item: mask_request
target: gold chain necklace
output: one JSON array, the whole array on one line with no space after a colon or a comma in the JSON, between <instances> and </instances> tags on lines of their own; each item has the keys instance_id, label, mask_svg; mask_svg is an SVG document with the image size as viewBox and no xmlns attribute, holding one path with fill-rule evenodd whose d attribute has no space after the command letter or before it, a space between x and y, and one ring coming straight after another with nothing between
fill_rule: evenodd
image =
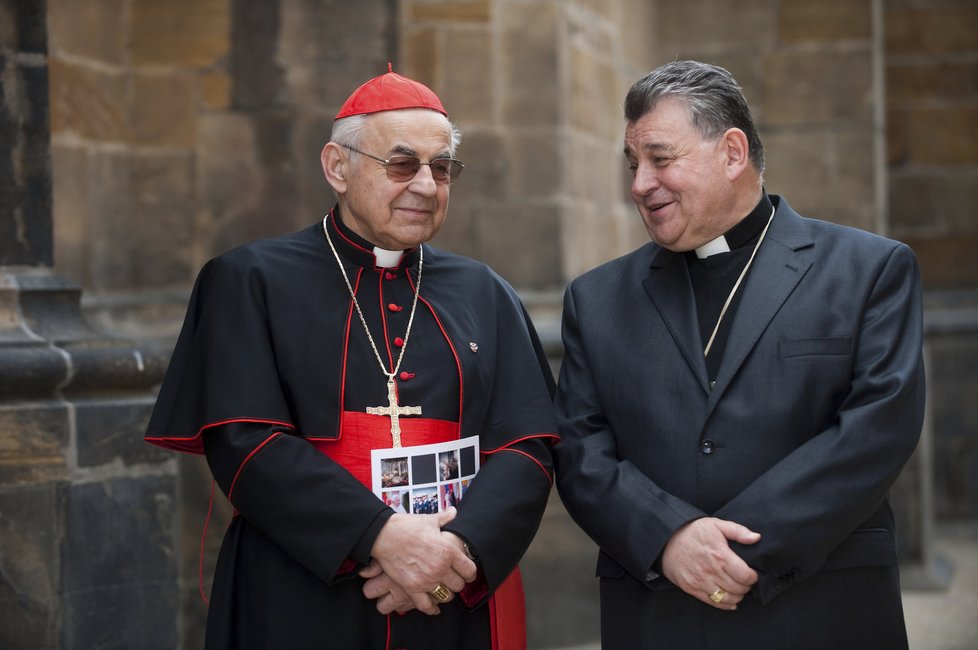
<instances>
[{"instance_id":1,"label":"gold chain necklace","mask_svg":"<svg viewBox=\"0 0 978 650\"><path fill-rule=\"evenodd\" d=\"M399 415L421 415L422 411L420 406L400 406L397 400L395 378L402 362L409 340L420 292L423 263L423 244L419 244L419 265L413 302L405 335L397 361L392 371L388 372L369 329L351 283L329 234L327 225L328 215L323 220L323 231L327 241L337 263L373 352L383 374L387 376L388 406L370 407L366 409L367 414L382 415L391 417L391 434L394 448L401 447Z\"/></svg>"},{"instance_id":2,"label":"gold chain necklace","mask_svg":"<svg viewBox=\"0 0 978 650\"><path fill-rule=\"evenodd\" d=\"M704 357L708 355L711 349L719 329L720 324L729 307L736 292L741 284L749 269L767 232L775 213L775 208L772 208L771 214L754 247L750 257L747 263L741 272L723 305L715 326L704 351Z\"/></svg>"}]
</instances>

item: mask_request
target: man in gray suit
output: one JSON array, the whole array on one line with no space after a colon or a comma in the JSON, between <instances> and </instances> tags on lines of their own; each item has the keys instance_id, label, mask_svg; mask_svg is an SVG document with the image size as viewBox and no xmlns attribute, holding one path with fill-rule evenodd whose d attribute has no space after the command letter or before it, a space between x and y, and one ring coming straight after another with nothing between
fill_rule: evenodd
<instances>
[{"instance_id":1,"label":"man in gray suit","mask_svg":"<svg viewBox=\"0 0 978 650\"><path fill-rule=\"evenodd\" d=\"M573 518L598 543L603 645L607 648L724 648L779 649L906 648L907 641L900 594L893 516L886 494L918 442L924 407L921 298L916 260L907 246L866 232L799 216L782 197L765 193L763 148L741 88L725 69L682 60L662 66L634 84L626 97L624 150L632 173L631 193L653 242L576 278L565 294L563 336L566 351L556 400L562 442L556 447L559 492Z\"/></svg>"}]
</instances>

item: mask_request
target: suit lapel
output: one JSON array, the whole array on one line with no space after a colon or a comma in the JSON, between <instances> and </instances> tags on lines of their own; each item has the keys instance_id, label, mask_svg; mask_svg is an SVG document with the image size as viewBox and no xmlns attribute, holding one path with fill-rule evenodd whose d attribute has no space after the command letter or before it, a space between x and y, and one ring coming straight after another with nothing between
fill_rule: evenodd
<instances>
[{"instance_id":1,"label":"suit lapel","mask_svg":"<svg viewBox=\"0 0 978 650\"><path fill-rule=\"evenodd\" d=\"M710 394L708 413L712 410L782 305L812 265L814 241L802 219L781 199L774 219L746 280L717 376L716 384Z\"/></svg>"},{"instance_id":2,"label":"suit lapel","mask_svg":"<svg viewBox=\"0 0 978 650\"><path fill-rule=\"evenodd\" d=\"M699 334L695 303L687 267L683 256L658 247L652 258L651 271L643 282L645 288L663 321L690 368L705 392L709 391L705 360Z\"/></svg>"}]
</instances>

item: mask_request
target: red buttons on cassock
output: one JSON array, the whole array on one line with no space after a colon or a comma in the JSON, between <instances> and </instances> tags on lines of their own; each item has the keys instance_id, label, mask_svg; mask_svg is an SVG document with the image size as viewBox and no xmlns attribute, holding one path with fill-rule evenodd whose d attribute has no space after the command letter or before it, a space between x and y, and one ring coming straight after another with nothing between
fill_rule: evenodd
<instances>
[{"instance_id":1,"label":"red buttons on cassock","mask_svg":"<svg viewBox=\"0 0 978 650\"><path fill-rule=\"evenodd\" d=\"M390 281L396 279L397 275L394 273L387 271L389 272L385 272L384 276L386 280Z\"/></svg>"},{"instance_id":2,"label":"red buttons on cassock","mask_svg":"<svg viewBox=\"0 0 978 650\"><path fill-rule=\"evenodd\" d=\"M403 347L404 342L403 338L399 337L396 337L393 342L395 346L399 347Z\"/></svg>"},{"instance_id":3,"label":"red buttons on cassock","mask_svg":"<svg viewBox=\"0 0 978 650\"><path fill-rule=\"evenodd\" d=\"M410 373L406 371L402 371L399 376L399 377L402 381L406 381L411 379L415 377L415 373Z\"/></svg>"},{"instance_id":4,"label":"red buttons on cassock","mask_svg":"<svg viewBox=\"0 0 978 650\"><path fill-rule=\"evenodd\" d=\"M403 307L393 303L391 303L387 306L390 312L398 312L403 310Z\"/></svg>"}]
</instances>

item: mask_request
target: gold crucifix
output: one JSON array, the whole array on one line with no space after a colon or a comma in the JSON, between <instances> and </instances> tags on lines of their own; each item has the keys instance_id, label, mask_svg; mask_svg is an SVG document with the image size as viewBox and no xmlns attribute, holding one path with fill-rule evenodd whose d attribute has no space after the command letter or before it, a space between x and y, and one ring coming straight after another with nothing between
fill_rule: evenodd
<instances>
[{"instance_id":1,"label":"gold crucifix","mask_svg":"<svg viewBox=\"0 0 978 650\"><path fill-rule=\"evenodd\" d=\"M394 378L391 377L388 382L388 398L389 402L388 406L368 407L365 412L369 414L389 416L391 419L391 434L393 442L393 448L401 448L399 416L404 415L422 415L422 410L420 406L399 406L396 394Z\"/></svg>"}]
</instances>

